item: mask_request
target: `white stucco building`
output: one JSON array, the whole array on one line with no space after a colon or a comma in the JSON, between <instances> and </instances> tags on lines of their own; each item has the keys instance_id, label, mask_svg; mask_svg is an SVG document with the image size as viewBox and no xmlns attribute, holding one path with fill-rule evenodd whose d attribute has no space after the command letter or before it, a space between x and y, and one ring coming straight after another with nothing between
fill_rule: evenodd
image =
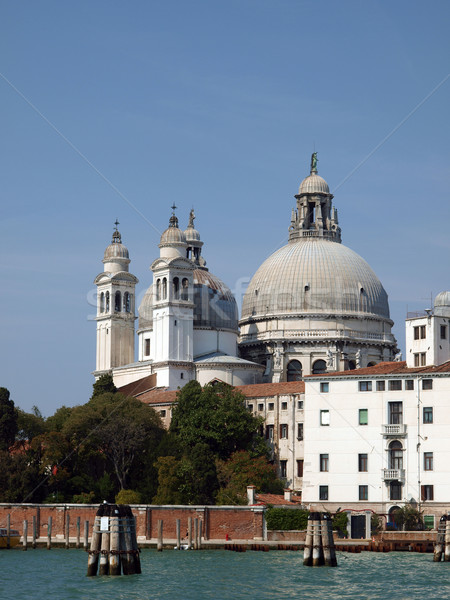
<instances>
[{"instance_id":1,"label":"white stucco building","mask_svg":"<svg viewBox=\"0 0 450 600\"><path fill-rule=\"evenodd\" d=\"M407 361L387 362L353 371L308 377L305 381L305 403L304 426L305 463L302 496L304 503L334 511L339 507L356 509L367 508L388 515L397 507L409 502L423 511L426 526L434 526L441 515L450 508L450 371L448 330L450 315L449 292L437 295L434 309L406 320ZM422 366L415 365L415 356L427 355Z\"/></svg>"}]
</instances>

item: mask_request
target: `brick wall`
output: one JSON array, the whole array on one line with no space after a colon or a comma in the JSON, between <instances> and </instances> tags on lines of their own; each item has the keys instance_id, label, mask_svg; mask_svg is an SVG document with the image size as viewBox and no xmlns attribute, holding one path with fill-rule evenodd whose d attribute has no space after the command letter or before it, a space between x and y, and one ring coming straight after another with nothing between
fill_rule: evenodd
<instances>
[{"instance_id":1,"label":"brick wall","mask_svg":"<svg viewBox=\"0 0 450 600\"><path fill-rule=\"evenodd\" d=\"M170 506L136 505L131 507L136 520L137 535L149 539L157 537L157 523L159 519L163 520L163 537L167 539L176 538L176 520L181 519L181 536L186 537L188 526L188 518L197 518L202 521L203 535L205 539L220 540L225 540L228 534L230 540L247 539L263 539L264 509L244 506L234 507L208 506ZM31 538L33 515L37 519L38 537L47 537L47 530L48 518L52 516L52 538L64 537L67 518L69 522L69 533L71 537L75 537L77 532L76 525L79 516L81 524L81 536L83 536L85 520L89 520L89 533L91 533L98 505L76 505L72 504L62 505L6 504L0 504L0 527L6 527L7 515L10 514L11 528L17 529L22 533L24 519L28 521L28 534Z\"/></svg>"}]
</instances>

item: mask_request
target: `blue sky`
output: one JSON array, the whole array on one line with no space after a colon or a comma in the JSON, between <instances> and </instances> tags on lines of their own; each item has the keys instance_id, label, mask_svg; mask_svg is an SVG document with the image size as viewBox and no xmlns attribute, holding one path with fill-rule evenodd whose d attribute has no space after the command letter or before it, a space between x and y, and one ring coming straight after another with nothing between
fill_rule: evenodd
<instances>
[{"instance_id":1,"label":"blue sky","mask_svg":"<svg viewBox=\"0 0 450 600\"><path fill-rule=\"evenodd\" d=\"M152 281L148 267L157 255L159 235L167 227L171 203L176 202L181 225L186 225L190 208L194 206L209 268L237 292L269 254L286 242L291 210L300 181L308 174L311 152L319 151L319 171L334 192L345 244L367 259L388 292L395 333L403 348L405 311L429 307L430 296L449 288L449 105L449 1L329 1L273 0L89 2L43 2L3 2L0 26L1 170L0 234L2 238L0 316L0 385L8 387L16 404L28 411L35 404L48 416L60 406L86 403L91 393L95 363L95 323L92 319L93 279L103 268L101 260L117 217L132 259L131 270L140 280L138 291L141 295Z\"/></svg>"}]
</instances>

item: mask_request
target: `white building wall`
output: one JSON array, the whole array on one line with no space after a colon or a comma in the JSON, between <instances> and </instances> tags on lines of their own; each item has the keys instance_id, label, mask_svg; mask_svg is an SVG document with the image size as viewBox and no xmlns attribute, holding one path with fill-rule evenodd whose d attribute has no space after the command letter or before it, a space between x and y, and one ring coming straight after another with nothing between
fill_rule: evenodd
<instances>
[{"instance_id":1,"label":"white building wall","mask_svg":"<svg viewBox=\"0 0 450 600\"><path fill-rule=\"evenodd\" d=\"M237 333L226 331L203 329L196 329L194 326L193 337L195 352L195 357L217 352L220 352L232 356L237 356Z\"/></svg>"},{"instance_id":2,"label":"white building wall","mask_svg":"<svg viewBox=\"0 0 450 600\"><path fill-rule=\"evenodd\" d=\"M450 373L440 376L420 376L408 374L398 377L335 377L306 380L305 403L305 471L303 483L303 501L308 504L340 505L376 508L379 512L388 512L390 507L412 500L421 504L424 511L440 514L443 505L450 506ZM402 491L400 500L391 500L387 476L389 467L389 443L397 440L403 445L403 458ZM399 429L400 435L387 435L388 402L403 402L403 427ZM423 485L433 485L433 500L421 502L421 489ZM368 472L358 472L358 454L368 454ZM424 452L433 452L433 470L424 471ZM329 454L328 471L320 472L320 454ZM424 423L423 407L431 407L433 411L433 423ZM368 425L359 425L359 409L368 409ZM359 501L359 485L368 485L368 501ZM328 486L328 502L320 501L319 486ZM372 381L372 391L359 391L359 381ZM432 379L433 390L422 390L422 378ZM389 390L389 381L395 380L402 382L402 390ZM321 411L329 410L329 425L321 425ZM376 381L385 381L386 391L376 391ZM414 390L405 390L405 380L414 380ZM320 392L321 383L329 383L329 393Z\"/></svg>"}]
</instances>

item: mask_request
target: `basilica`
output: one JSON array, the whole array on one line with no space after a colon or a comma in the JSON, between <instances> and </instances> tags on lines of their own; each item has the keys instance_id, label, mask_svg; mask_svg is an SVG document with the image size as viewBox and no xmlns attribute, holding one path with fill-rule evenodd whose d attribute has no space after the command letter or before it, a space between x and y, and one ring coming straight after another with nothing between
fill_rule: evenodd
<instances>
[{"instance_id":1,"label":"basilica","mask_svg":"<svg viewBox=\"0 0 450 600\"><path fill-rule=\"evenodd\" d=\"M387 294L378 278L364 259L341 243L341 231L328 184L318 173L316 152L311 159L310 173L301 182L289 223L289 242L264 261L247 286L239 321L237 304L229 288L207 268L200 234L194 226L195 214L191 211L186 229L182 231L174 209L159 244L159 254L151 264L153 279L138 309L138 326L135 332L135 304L137 277L131 273L129 253L116 226L103 258L104 270L94 279L97 287L97 351L95 377L111 372L120 392L133 396L157 410L165 426L169 425L177 390L193 378L203 384L220 381L235 386L243 395L249 410L264 421L263 430L276 468L286 487L297 492L308 509L335 512L345 506L353 516L358 513L366 524L366 531L348 532L352 535L370 537L370 515L375 512L387 520L406 502L423 510L425 527L435 528L441 514L450 509L450 463L448 459L448 434L450 422L450 291L439 294L430 308L406 318L406 358L403 362L393 337ZM134 355L136 334L138 341L138 357Z\"/></svg>"},{"instance_id":2,"label":"basilica","mask_svg":"<svg viewBox=\"0 0 450 600\"><path fill-rule=\"evenodd\" d=\"M195 215L192 209L186 230L180 229L174 206L169 225L160 238L159 255L150 266L154 278L138 308L138 327L135 333L135 289L138 279L129 272L130 258L116 225L111 244L106 248L103 261L104 269L95 280L98 290L96 376L111 371L118 387L151 375L156 375L155 387L175 390L194 378L203 384L216 379L234 385L276 382L301 381L305 375L354 369L393 359L396 349L386 292L370 266L357 254L342 244L338 216L328 184L318 173L316 152L311 159L310 174L301 182L289 225L289 242L266 260L253 276L244 297L240 322L236 302L229 288L208 270L202 253L203 241L194 226ZM134 358L135 334L138 338L138 357Z\"/></svg>"}]
</instances>

